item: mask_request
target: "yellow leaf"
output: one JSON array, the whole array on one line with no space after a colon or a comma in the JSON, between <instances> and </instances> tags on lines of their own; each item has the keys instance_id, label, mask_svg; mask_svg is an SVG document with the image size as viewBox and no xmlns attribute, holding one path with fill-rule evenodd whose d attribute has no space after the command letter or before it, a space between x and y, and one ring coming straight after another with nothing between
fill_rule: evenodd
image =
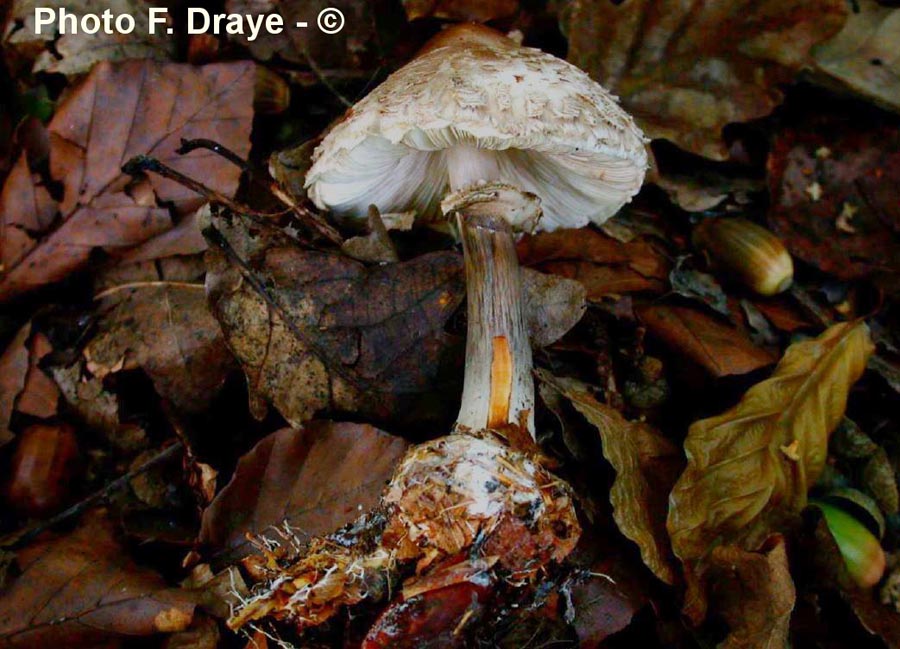
<instances>
[{"instance_id":1,"label":"yellow leaf","mask_svg":"<svg viewBox=\"0 0 900 649\"><path fill-rule=\"evenodd\" d=\"M844 415L849 389L861 375L873 348L865 323L843 323L832 326L819 337L790 345L771 377L751 387L736 406L720 415L693 423L684 442L688 465L672 491L667 524L674 551L685 565L689 591L685 601L686 613L697 623L705 616L705 600L697 578L702 576L706 557L716 545L727 544L754 551L767 536L807 505L807 491L824 469L828 437Z\"/></svg>"},{"instance_id":2,"label":"yellow leaf","mask_svg":"<svg viewBox=\"0 0 900 649\"><path fill-rule=\"evenodd\" d=\"M556 377L545 371L537 370L539 379L559 392L568 399L576 410L598 429L602 442L603 454L616 471L616 478L610 492L616 524L624 535L638 545L644 562L658 578L670 585L675 581L674 560L664 524L668 495L682 465L678 448L646 422L627 420L615 409L596 400L590 393L587 385L571 378Z\"/></svg>"}]
</instances>

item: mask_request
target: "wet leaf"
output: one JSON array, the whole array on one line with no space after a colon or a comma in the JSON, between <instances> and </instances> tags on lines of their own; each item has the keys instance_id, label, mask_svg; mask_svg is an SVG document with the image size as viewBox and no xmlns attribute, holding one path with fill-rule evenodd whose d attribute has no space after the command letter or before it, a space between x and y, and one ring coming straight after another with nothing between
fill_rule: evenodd
<instances>
[{"instance_id":1,"label":"wet leaf","mask_svg":"<svg viewBox=\"0 0 900 649\"><path fill-rule=\"evenodd\" d=\"M646 239L639 238L625 244L590 227L574 230L563 230L524 237L517 247L521 263L546 273L558 275L579 281L585 286L588 300L598 300L608 295L643 291L661 293L666 287L670 265L665 255Z\"/></svg>"},{"instance_id":2,"label":"wet leaf","mask_svg":"<svg viewBox=\"0 0 900 649\"><path fill-rule=\"evenodd\" d=\"M646 422L627 420L615 409L596 400L585 384L570 378L558 378L538 369L539 378L559 391L569 399L576 410L598 429L602 442L604 455L616 471L616 479L610 491L615 520L621 532L639 546L644 563L663 581L670 584L674 583L676 576L673 556L665 526L668 496L684 464L678 448Z\"/></svg>"},{"instance_id":3,"label":"wet leaf","mask_svg":"<svg viewBox=\"0 0 900 649\"><path fill-rule=\"evenodd\" d=\"M110 35L101 30L93 34L82 32L65 34L57 37L58 28L44 26L38 35L35 29L35 8L48 8L56 11L63 8L80 22L83 15L97 13L96 4L86 0L15 0L10 11L4 39L8 47L21 57L34 60L32 71L58 73L69 76L88 72L93 65L101 61L115 62L130 59L143 59L168 60L175 55L176 40L166 34L165 27L157 26L155 35L150 34L147 4L141 0L108 0L102 7L111 9L113 15L128 14L134 18L135 29L126 35L113 29Z\"/></svg>"},{"instance_id":4,"label":"wet leaf","mask_svg":"<svg viewBox=\"0 0 900 649\"><path fill-rule=\"evenodd\" d=\"M768 161L768 180L773 199L767 219L793 255L831 275L845 280L877 273L900 273L900 205L892 188L900 182L900 131L894 126L878 126L825 116L800 129L785 131L777 136ZM896 283L888 280L884 287L894 291Z\"/></svg>"},{"instance_id":5,"label":"wet leaf","mask_svg":"<svg viewBox=\"0 0 900 649\"><path fill-rule=\"evenodd\" d=\"M234 476L203 514L200 541L217 548L227 549L235 559L252 551L245 534L260 534L287 521L297 534L303 537L330 534L378 503L383 489L408 446L404 440L367 425L346 423L314 422L302 430L284 429L266 437L239 460Z\"/></svg>"},{"instance_id":6,"label":"wet leaf","mask_svg":"<svg viewBox=\"0 0 900 649\"><path fill-rule=\"evenodd\" d=\"M219 327L208 307L202 279L203 265L191 265L182 260L165 260L156 263L146 262L121 269L115 278L125 290L106 289L116 291L102 300L97 327L98 333L89 343L84 352L90 372L100 378L123 369L141 367L153 381L158 393L180 409L189 412L198 412L206 409L217 393L234 364Z\"/></svg>"},{"instance_id":7,"label":"wet leaf","mask_svg":"<svg viewBox=\"0 0 900 649\"><path fill-rule=\"evenodd\" d=\"M774 362L775 358L768 351L754 346L747 336L739 330L698 310L680 306L656 305L639 308L637 312L639 318L647 328L650 334L658 338L676 354L685 356L715 377L743 374L762 368Z\"/></svg>"},{"instance_id":8,"label":"wet leaf","mask_svg":"<svg viewBox=\"0 0 900 649\"><path fill-rule=\"evenodd\" d=\"M845 0L825 0L812 4L802 0L753 2L749 0L706 0L695 2L636 0L615 3L608 0L571 0L564 6L563 27L569 38L568 59L620 97L623 104L650 137L670 139L683 149L709 157L724 159L727 151L721 140L721 130L727 123L747 121L768 114L781 100L779 85L791 81L800 69L811 63L810 49L839 32L847 12Z\"/></svg>"},{"instance_id":9,"label":"wet leaf","mask_svg":"<svg viewBox=\"0 0 900 649\"><path fill-rule=\"evenodd\" d=\"M464 293L461 258L454 253L430 253L403 263L369 268L342 255L303 249L273 228L254 226L249 230L236 218L232 227L221 218L214 221L224 234L232 251L246 261L247 267L242 270L218 248L208 255L207 287L214 316L219 320L227 342L244 369L251 394L268 399L291 424L299 426L323 409L351 411L380 418L409 414L414 406L424 408L423 395L435 395L448 388L439 384L441 364L450 362L451 340L442 327L461 302ZM441 403L448 404L445 393L439 402L429 404L419 417L442 417Z\"/></svg>"},{"instance_id":10,"label":"wet leaf","mask_svg":"<svg viewBox=\"0 0 900 649\"><path fill-rule=\"evenodd\" d=\"M89 516L73 533L55 539L38 543L19 552L17 560L21 573L0 595L0 641L6 647L64 647L71 649L90 647L111 636L142 636L180 631L188 627L194 616L194 605L188 592L167 587L159 575L134 563L116 539L113 527L102 511Z\"/></svg>"},{"instance_id":11,"label":"wet leaf","mask_svg":"<svg viewBox=\"0 0 900 649\"><path fill-rule=\"evenodd\" d=\"M897 44L900 40L900 9L883 6L874 0L858 0L842 31L832 39L816 48L814 57L817 69L832 77L855 92L889 109L900 110L900 59L896 56Z\"/></svg>"},{"instance_id":12,"label":"wet leaf","mask_svg":"<svg viewBox=\"0 0 900 649\"><path fill-rule=\"evenodd\" d=\"M718 645L719 649L786 649L789 645L789 625L797 594L790 574L784 537L777 535L770 538L760 552L749 552L735 546L718 546L711 553L711 579L714 583L713 598L716 609L729 625L730 631L724 642Z\"/></svg>"},{"instance_id":13,"label":"wet leaf","mask_svg":"<svg viewBox=\"0 0 900 649\"><path fill-rule=\"evenodd\" d=\"M58 201L37 174L31 174L25 155L19 157L0 194L0 301L59 279L84 266L95 248L114 253L140 243L172 227L172 214L162 203L171 204L181 216L197 208L201 201L189 189L157 176L133 183L119 168L134 155L149 154L227 195L235 190L240 171L235 165L210 152L196 152L182 157L174 153L182 138L210 137L241 155L247 155L252 117L254 66L246 62L210 65L203 67L160 63L144 60L117 64L99 63L81 84L69 94L50 122L50 174L62 195Z\"/></svg>"},{"instance_id":14,"label":"wet leaf","mask_svg":"<svg viewBox=\"0 0 900 649\"><path fill-rule=\"evenodd\" d=\"M738 404L723 414L693 423L684 442L688 465L672 492L667 525L675 554L683 561L689 580L689 591L684 608L694 622L704 618L705 599L694 577L703 572L703 563L715 545L732 545L752 551L773 531L793 518L806 504L808 491L823 470L827 452L828 437L843 416L850 387L861 375L873 347L864 323L844 323L832 326L817 338L790 345L771 377L751 387Z\"/></svg>"}]
</instances>

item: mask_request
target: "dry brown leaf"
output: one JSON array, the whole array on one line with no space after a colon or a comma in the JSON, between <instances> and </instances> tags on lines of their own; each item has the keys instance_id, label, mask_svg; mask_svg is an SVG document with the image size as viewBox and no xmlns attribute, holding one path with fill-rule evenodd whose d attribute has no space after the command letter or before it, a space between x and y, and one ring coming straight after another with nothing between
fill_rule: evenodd
<instances>
[{"instance_id":1,"label":"dry brown leaf","mask_svg":"<svg viewBox=\"0 0 900 649\"><path fill-rule=\"evenodd\" d=\"M55 382L38 366L39 362L48 354L53 351L52 345L47 337L39 332L32 336L29 346L30 364L24 386L16 404L16 410L35 417L47 419L57 414L57 407L60 394Z\"/></svg>"},{"instance_id":2,"label":"dry brown leaf","mask_svg":"<svg viewBox=\"0 0 900 649\"><path fill-rule=\"evenodd\" d=\"M639 546L645 564L664 582L672 584L676 579L675 564L665 525L669 494L683 465L679 449L646 422L628 421L615 409L596 400L586 385L574 379L555 377L542 370L537 370L540 380L560 391L572 404L600 433L604 455L616 471L616 479L610 491L610 499L614 509L614 518L621 532Z\"/></svg>"},{"instance_id":3,"label":"dry brown leaf","mask_svg":"<svg viewBox=\"0 0 900 649\"><path fill-rule=\"evenodd\" d=\"M592 228L584 228L575 230L563 230L524 237L517 247L521 263L547 273L558 275L579 281L586 288L588 300L598 300L608 295L644 291L660 293L665 290L671 265L665 255L646 239L641 238L625 243L619 241Z\"/></svg>"},{"instance_id":4,"label":"dry brown leaf","mask_svg":"<svg viewBox=\"0 0 900 649\"><path fill-rule=\"evenodd\" d=\"M775 357L767 351L754 345L746 334L735 328L698 310L682 306L654 305L637 309L638 317L652 335L660 339L678 355L685 356L715 377L744 374L769 365L775 361Z\"/></svg>"},{"instance_id":5,"label":"dry brown leaf","mask_svg":"<svg viewBox=\"0 0 900 649\"><path fill-rule=\"evenodd\" d=\"M193 619L195 606L188 592L167 587L159 575L134 563L127 555L123 546L116 540L113 526L102 511L89 515L79 528L65 536L35 544L19 552L17 561L22 573L0 596L0 642L4 647L30 649L38 647L92 647L109 636L142 636L180 631L188 627Z\"/></svg>"},{"instance_id":6,"label":"dry brown leaf","mask_svg":"<svg viewBox=\"0 0 900 649\"><path fill-rule=\"evenodd\" d=\"M725 641L718 645L718 649L787 649L790 619L796 599L796 593L790 572L784 538L778 534L766 541L765 548L760 552L749 552L735 546L720 546L714 549L711 555L711 579L714 583L713 599L717 610L729 625L730 631Z\"/></svg>"},{"instance_id":7,"label":"dry brown leaf","mask_svg":"<svg viewBox=\"0 0 900 649\"><path fill-rule=\"evenodd\" d=\"M817 338L795 343L788 348L771 377L751 387L736 406L720 415L693 423L684 442L688 464L671 494L667 525L675 553L685 565L689 588L684 609L696 623L705 616L705 597L696 578L703 574L705 560L715 545L726 544L754 551L766 537L806 507L808 489L815 483L824 467L829 435L843 417L850 388L861 375L873 348L865 323L843 323L832 326Z\"/></svg>"},{"instance_id":8,"label":"dry brown leaf","mask_svg":"<svg viewBox=\"0 0 900 649\"><path fill-rule=\"evenodd\" d=\"M284 429L266 437L239 460L234 476L203 514L200 541L215 547L231 550L236 557L252 551L245 534L260 534L287 521L297 534L319 536L331 533L378 504L383 489L408 446L408 442L367 425L346 423L314 422L302 430Z\"/></svg>"},{"instance_id":9,"label":"dry brown leaf","mask_svg":"<svg viewBox=\"0 0 900 649\"><path fill-rule=\"evenodd\" d=\"M863 96L889 109L900 110L900 59L897 55L897 49L900 42L900 9L883 6L874 0L856 0L854 8L842 31L832 39L816 48L814 58L818 69Z\"/></svg>"},{"instance_id":10,"label":"dry brown leaf","mask_svg":"<svg viewBox=\"0 0 900 649\"><path fill-rule=\"evenodd\" d=\"M156 34L150 34L148 5L141 0L105 0L103 9L109 8L113 15L128 14L134 18L135 28L128 34L98 32L93 34L81 33L57 36L58 28L44 26L38 35L35 29L35 8L48 8L56 11L62 8L79 20L86 14L97 14L97 4L88 0L15 0L9 13L4 38L5 44L21 58L34 60L32 72L48 72L72 75L88 72L93 65L101 61L115 62L130 59L144 59L167 60L174 56L176 44L174 37L167 35L165 27L156 26Z\"/></svg>"},{"instance_id":11,"label":"dry brown leaf","mask_svg":"<svg viewBox=\"0 0 900 649\"><path fill-rule=\"evenodd\" d=\"M275 228L254 224L249 230L236 216L229 224L223 217L212 220L234 254L231 259L217 247L208 254L207 288L214 316L219 320L227 342L244 369L252 397L268 399L293 426L299 426L323 409L351 411L361 418L414 417L418 425L446 416L453 399L447 399L448 385L440 385L440 370L458 358L450 337L443 332L444 324L460 304L464 293L461 258L455 253L430 253L403 263L369 268L341 254L303 249ZM427 395L438 396L439 400L429 401Z\"/></svg>"},{"instance_id":12,"label":"dry brown leaf","mask_svg":"<svg viewBox=\"0 0 900 649\"><path fill-rule=\"evenodd\" d=\"M895 188L900 181L900 133L894 125L872 125L868 120L848 120L845 116L823 114L807 120L799 127L782 131L775 138L767 164L769 189L772 197L767 219L793 255L831 275L844 279L853 279L877 273L892 274L883 284L890 293L897 290L896 274L900 272L900 207Z\"/></svg>"},{"instance_id":13,"label":"dry brown leaf","mask_svg":"<svg viewBox=\"0 0 900 649\"><path fill-rule=\"evenodd\" d=\"M120 268L115 277L126 286L135 281L138 286L116 292L105 298L99 310L98 333L88 344L84 352L90 371L98 377L139 366L149 375L159 394L187 413L203 411L214 398L234 364L219 327L208 308L202 277L205 270L201 260L195 266L182 259L166 259L155 263L147 262ZM139 284L161 282L162 286Z\"/></svg>"},{"instance_id":14,"label":"dry brown leaf","mask_svg":"<svg viewBox=\"0 0 900 649\"><path fill-rule=\"evenodd\" d=\"M519 0L403 0L403 4L408 20L412 21L421 18L435 18L447 20L475 22L485 22L511 16L519 10Z\"/></svg>"},{"instance_id":15,"label":"dry brown leaf","mask_svg":"<svg viewBox=\"0 0 900 649\"><path fill-rule=\"evenodd\" d=\"M317 72L329 76L333 73L364 71L357 76L366 78L366 70L374 70L378 52L375 29L375 9L371 3L354 0L225 0L226 12L257 16L274 13L282 16L286 27L280 34L271 34L263 30L255 40L249 41L247 35L229 35L229 38L244 45L257 60L267 61L277 56L290 62L307 64ZM322 11L328 9L337 9L344 17L344 26L338 33L327 33L318 27L317 21ZM295 28L296 22L307 22L308 28Z\"/></svg>"},{"instance_id":16,"label":"dry brown leaf","mask_svg":"<svg viewBox=\"0 0 900 649\"><path fill-rule=\"evenodd\" d=\"M9 442L15 437L9 429L9 425L15 409L16 400L24 388L30 365L29 361L30 355L27 345L31 330L31 321L20 328L0 357L0 446Z\"/></svg>"},{"instance_id":17,"label":"dry brown leaf","mask_svg":"<svg viewBox=\"0 0 900 649\"><path fill-rule=\"evenodd\" d=\"M607 0L571 0L564 6L563 25L569 39L568 60L590 73L592 77L621 97L622 103L650 137L669 139L688 151L723 160L728 152L720 139L722 128L728 123L745 121L767 115L780 101L779 85L791 81L799 69L811 63L810 49L840 31L848 11L844 0L823 0L812 4L803 0L703 0L687 3L676 0L630 0L624 3Z\"/></svg>"},{"instance_id":18,"label":"dry brown leaf","mask_svg":"<svg viewBox=\"0 0 900 649\"><path fill-rule=\"evenodd\" d=\"M212 152L195 152L184 157L174 154L182 138L209 137L241 155L248 154L255 72L253 63L239 62L199 67L143 60L119 64L99 63L81 84L69 94L49 124L50 140L50 176L60 184L61 200L55 200L36 174L31 173L24 153L16 162L0 195L0 301L61 278L84 265L93 249L115 252L135 245L172 227L170 210L157 204L170 203L180 215L196 209L202 201L188 189L172 181L154 176L140 182L141 190L133 189L119 167L134 155L148 154L227 195L234 191L241 170Z\"/></svg>"},{"instance_id":19,"label":"dry brown leaf","mask_svg":"<svg viewBox=\"0 0 900 649\"><path fill-rule=\"evenodd\" d=\"M533 347L545 347L559 339L578 323L586 310L585 289L580 282L542 273L524 268L522 275L523 280L524 306L530 341Z\"/></svg>"}]
</instances>

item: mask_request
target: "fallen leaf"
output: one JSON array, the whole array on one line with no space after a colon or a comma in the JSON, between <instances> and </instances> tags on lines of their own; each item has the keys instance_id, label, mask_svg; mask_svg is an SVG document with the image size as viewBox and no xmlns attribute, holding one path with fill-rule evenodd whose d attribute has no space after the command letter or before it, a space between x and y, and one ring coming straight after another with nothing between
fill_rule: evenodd
<instances>
[{"instance_id":1,"label":"fallen leaf","mask_svg":"<svg viewBox=\"0 0 900 649\"><path fill-rule=\"evenodd\" d=\"M29 359L30 355L27 345L31 330L31 321L20 328L0 357L0 447L14 439L14 435L8 428L15 409L16 400L24 387L30 367Z\"/></svg>"},{"instance_id":2,"label":"fallen leaf","mask_svg":"<svg viewBox=\"0 0 900 649\"><path fill-rule=\"evenodd\" d=\"M580 321L586 309L585 289L580 282L542 273L529 269L524 269L522 275L523 280L524 308L530 340L533 347L545 347L558 340Z\"/></svg>"},{"instance_id":3,"label":"fallen leaf","mask_svg":"<svg viewBox=\"0 0 900 649\"><path fill-rule=\"evenodd\" d=\"M100 378L123 369L141 367L152 380L158 393L184 412L204 411L214 398L234 364L219 327L208 307L202 277L204 265L192 266L182 259L143 263L127 267L133 271L129 275L119 272L119 277L132 280L123 284L126 288L104 298L99 310L97 333L84 350L89 370Z\"/></svg>"},{"instance_id":4,"label":"fallen leaf","mask_svg":"<svg viewBox=\"0 0 900 649\"><path fill-rule=\"evenodd\" d=\"M807 503L807 490L815 483L824 468L829 434L842 419L850 387L861 375L873 348L865 323L842 323L832 326L817 338L795 343L788 348L771 377L751 387L737 405L722 414L692 423L685 441L686 468L672 491L667 525L675 553L685 565L689 588L684 610L695 623L705 616L706 600L697 578L702 576L705 560L716 545L732 545L752 551L773 531L794 517ZM797 461L780 450L796 442Z\"/></svg>"},{"instance_id":5,"label":"fallen leaf","mask_svg":"<svg viewBox=\"0 0 900 649\"><path fill-rule=\"evenodd\" d=\"M562 24L569 39L568 59L621 98L622 104L651 138L667 138L688 151L716 159L726 159L727 151L721 140L721 130L727 123L748 121L768 114L781 100L780 85L792 81L800 69L812 63L810 49L837 33L843 25L848 11L844 0L823 0L814 4L799 0L707 0L685 3L675 0L631 0L623 3L606 0L570 0L563 8Z\"/></svg>"},{"instance_id":6,"label":"fallen leaf","mask_svg":"<svg viewBox=\"0 0 900 649\"><path fill-rule=\"evenodd\" d=\"M715 547L711 555L711 580L714 584L712 597L716 609L730 627L729 633L724 642L718 645L719 649L786 649L789 645L789 625L797 594L790 574L784 537L775 534L760 552L749 552L732 545Z\"/></svg>"},{"instance_id":7,"label":"fallen leaf","mask_svg":"<svg viewBox=\"0 0 900 649\"><path fill-rule=\"evenodd\" d=\"M575 230L563 230L524 237L517 246L521 263L546 273L558 275L579 281L586 288L588 300L598 300L608 295L643 291L661 293L666 289L670 264L665 255L646 239L640 238L624 243L589 227Z\"/></svg>"},{"instance_id":8,"label":"fallen leaf","mask_svg":"<svg viewBox=\"0 0 900 649\"><path fill-rule=\"evenodd\" d=\"M200 541L213 547L227 549L235 559L252 551L246 534L262 534L287 522L295 532L305 537L322 536L333 532L372 508L379 502L382 491L409 445L401 438L392 436L369 425L345 423L313 422L302 430L284 429L266 437L240 459L232 479L203 513L200 536Z\"/></svg>"},{"instance_id":9,"label":"fallen leaf","mask_svg":"<svg viewBox=\"0 0 900 649\"><path fill-rule=\"evenodd\" d=\"M894 126L877 126L836 116L825 115L799 128L786 130L777 135L768 160L768 183L773 198L767 219L793 255L831 275L844 279L853 279L876 273L900 274L900 205L892 188L900 182L900 131ZM848 204L855 209L852 233L840 230L837 220ZM821 186L821 197L812 201L805 189L814 182ZM817 156L816 152L826 140L831 151L828 157ZM884 284L888 290L895 290L896 282L889 279Z\"/></svg>"},{"instance_id":10,"label":"fallen leaf","mask_svg":"<svg viewBox=\"0 0 900 649\"><path fill-rule=\"evenodd\" d=\"M900 59L896 56L897 44L900 40L900 9L892 8L874 0L857 0L843 29L833 38L815 49L814 58L817 69L864 97L895 111L900 109Z\"/></svg>"},{"instance_id":11,"label":"fallen leaf","mask_svg":"<svg viewBox=\"0 0 900 649\"><path fill-rule=\"evenodd\" d=\"M698 310L680 306L654 305L639 308L637 312L639 319L647 328L650 334L658 338L674 352L689 359L717 378L725 376L744 374L769 365L776 360L768 351L755 346L744 333L734 327L724 323Z\"/></svg>"},{"instance_id":12,"label":"fallen leaf","mask_svg":"<svg viewBox=\"0 0 900 649\"><path fill-rule=\"evenodd\" d=\"M720 285L713 275L698 270L691 265L688 256L678 258L675 266L668 276L673 292L687 298L699 301L726 317L730 315L727 297Z\"/></svg>"},{"instance_id":13,"label":"fallen leaf","mask_svg":"<svg viewBox=\"0 0 900 649\"><path fill-rule=\"evenodd\" d=\"M249 230L236 216L231 224L221 217L213 222L223 238L218 244L232 249L227 255L217 246L208 255L207 289L214 316L219 320L227 343L245 371L251 395L268 399L293 426L299 426L323 409L342 410L380 419L409 414L418 406L418 421L440 419L452 401L445 393L449 386L439 384L441 366L451 364L455 352L442 327L461 302L464 293L461 256L448 252L430 253L402 263L369 268L341 254L303 249L272 226L253 225ZM235 256L245 259L243 268L236 266ZM440 395L438 402L427 399L428 395Z\"/></svg>"},{"instance_id":14,"label":"fallen leaf","mask_svg":"<svg viewBox=\"0 0 900 649\"><path fill-rule=\"evenodd\" d=\"M675 561L669 542L665 524L669 493L684 465L678 448L646 422L626 420L617 410L596 400L586 385L574 379L554 377L544 370L538 370L539 379L562 393L583 416L599 431L604 455L616 471L616 478L610 491L610 500L613 506L615 520L621 532L639 546L644 563L663 581L672 585L675 581Z\"/></svg>"},{"instance_id":15,"label":"fallen leaf","mask_svg":"<svg viewBox=\"0 0 900 649\"><path fill-rule=\"evenodd\" d=\"M0 595L0 640L6 648L65 647L69 649L93 646L111 636L146 636L185 630L193 619L195 606L188 592L167 587L162 578L151 570L139 566L131 560L115 537L115 530L103 511L90 514L76 530L67 535L35 544L19 552L17 560L21 573Z\"/></svg>"},{"instance_id":16,"label":"fallen leaf","mask_svg":"<svg viewBox=\"0 0 900 649\"><path fill-rule=\"evenodd\" d=\"M255 17L267 14L280 14L286 27L278 35L264 30L251 42L247 34L230 34L229 38L247 47L256 60L267 61L277 56L289 62L308 64L316 74L327 74L333 71L364 71L360 75L365 81L370 75L366 70L374 70L379 50L375 27L376 9L369 3L363 3L352 0L225 0L226 12L251 15ZM343 29L329 34L318 26L319 16L327 9L340 11L343 18ZM297 22L307 22L308 28L295 28Z\"/></svg>"},{"instance_id":17,"label":"fallen leaf","mask_svg":"<svg viewBox=\"0 0 900 649\"><path fill-rule=\"evenodd\" d=\"M402 0L408 21L424 18L434 18L448 20L468 22L485 22L511 16L519 10L519 0Z\"/></svg>"},{"instance_id":18,"label":"fallen leaf","mask_svg":"<svg viewBox=\"0 0 900 649\"><path fill-rule=\"evenodd\" d=\"M117 64L99 63L79 86L69 93L50 123L50 177L59 184L60 198L57 202L46 185L29 168L25 154L18 159L4 185L0 199L0 301L60 279L85 265L92 251L98 248L112 253L140 243L172 227L169 204L181 215L196 209L202 201L188 189L172 181L155 176L142 181L151 191L135 191L120 166L134 155L148 154L226 195L234 192L241 169L212 152L198 152L182 157L174 153L182 138L209 137L242 156L248 154L255 75L253 63L240 62L197 67L144 60Z\"/></svg>"},{"instance_id":19,"label":"fallen leaf","mask_svg":"<svg viewBox=\"0 0 900 649\"><path fill-rule=\"evenodd\" d=\"M128 35L113 29L109 34L103 30L90 34L83 32L59 35L57 26L43 27L39 35L35 28L35 9L46 8L56 12L63 8L80 22L84 15L97 13L96 3L85 0L15 0L8 15L4 39L6 46L21 57L27 58L36 55L31 72L61 73L70 76L87 72L96 63L103 61L115 62L130 59L144 59L167 60L174 57L176 48L175 38L166 35L166 27L156 26L156 34L150 34L148 5L141 0L107 0L102 7L110 9L113 15L129 14L134 20L134 28Z\"/></svg>"},{"instance_id":20,"label":"fallen leaf","mask_svg":"<svg viewBox=\"0 0 900 649\"><path fill-rule=\"evenodd\" d=\"M53 350L51 343L42 333L38 332L31 339L29 347L30 363L25 383L16 403L16 411L36 417L47 419L57 414L59 391L55 383L38 365L41 360Z\"/></svg>"},{"instance_id":21,"label":"fallen leaf","mask_svg":"<svg viewBox=\"0 0 900 649\"><path fill-rule=\"evenodd\" d=\"M75 490L71 489L71 481L77 476L78 444L74 429L67 424L33 424L25 429L19 437L12 458L9 463L8 472L4 487L6 501L18 512L37 517L56 513L64 503L71 501L75 495Z\"/></svg>"}]
</instances>

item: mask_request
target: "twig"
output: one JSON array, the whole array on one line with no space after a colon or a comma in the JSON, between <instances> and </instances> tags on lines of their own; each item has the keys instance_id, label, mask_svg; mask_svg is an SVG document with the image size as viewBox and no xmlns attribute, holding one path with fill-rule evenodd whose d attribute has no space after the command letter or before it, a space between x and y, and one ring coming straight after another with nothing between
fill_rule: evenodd
<instances>
[{"instance_id":1,"label":"twig","mask_svg":"<svg viewBox=\"0 0 900 649\"><path fill-rule=\"evenodd\" d=\"M110 287L94 295L93 300L96 301L104 298L121 291L138 288L165 287L200 289L205 289L204 283L197 283L173 281L136 281Z\"/></svg>"},{"instance_id":2,"label":"twig","mask_svg":"<svg viewBox=\"0 0 900 649\"><path fill-rule=\"evenodd\" d=\"M114 493L125 487L131 480L169 459L185 448L183 442L179 441L161 451L137 468L129 471L79 502L53 517L34 526L2 549L14 550L22 547L44 532L76 516L98 504L106 500Z\"/></svg>"},{"instance_id":3,"label":"twig","mask_svg":"<svg viewBox=\"0 0 900 649\"><path fill-rule=\"evenodd\" d=\"M210 139L204 138L186 139L182 138L180 147L176 149L176 153L183 155L198 149L203 149L211 151L217 154L232 163L243 171L248 172L252 172L253 170L247 161L242 158L237 154L226 147Z\"/></svg>"}]
</instances>

